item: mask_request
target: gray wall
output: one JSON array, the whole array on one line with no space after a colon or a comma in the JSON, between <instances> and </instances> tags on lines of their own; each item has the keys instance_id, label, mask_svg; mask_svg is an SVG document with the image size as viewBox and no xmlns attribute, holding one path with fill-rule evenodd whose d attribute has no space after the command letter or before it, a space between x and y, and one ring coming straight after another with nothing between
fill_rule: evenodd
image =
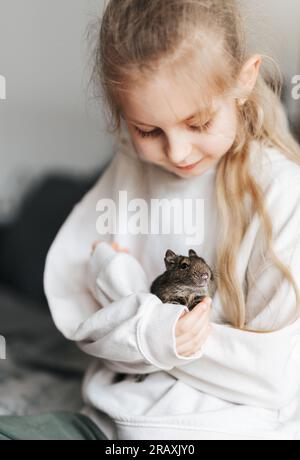
<instances>
[{"instance_id":1,"label":"gray wall","mask_svg":"<svg viewBox=\"0 0 300 460\"><path fill-rule=\"evenodd\" d=\"M104 124L100 107L90 101L87 92L87 81L89 74L87 47L85 36L87 23L101 13L105 0L0 0L0 73L7 78L7 98L5 102L0 101L0 206L8 208L22 188L31 177L53 169L65 169L81 172L89 171L106 162L112 152L113 140L104 130ZM245 7L249 33L254 36L258 51L274 53L287 79L296 73L300 73L299 55L300 41L298 24L300 9L300 2L296 0L241 0ZM291 112L298 110L291 98L289 103Z\"/></svg>"},{"instance_id":2,"label":"gray wall","mask_svg":"<svg viewBox=\"0 0 300 460\"><path fill-rule=\"evenodd\" d=\"M300 29L299 25L300 17L300 0L239 0L245 11L245 15L248 25L248 31L254 50L272 56L276 60L285 79L287 86L288 93L287 102L288 109L291 119L295 119L299 120L300 114L300 102L295 100L291 97L292 85L291 80L293 76L300 75Z\"/></svg>"},{"instance_id":3,"label":"gray wall","mask_svg":"<svg viewBox=\"0 0 300 460\"><path fill-rule=\"evenodd\" d=\"M86 25L101 11L102 1L84 0L0 0L0 74L5 76L7 88L7 101L0 101L0 207L8 209L32 176L37 176L46 170L65 169L74 171L87 172L100 166L111 156L113 141L109 135L104 132L104 123L100 106L90 99L92 94L87 94L89 71L86 37Z\"/></svg>"}]
</instances>

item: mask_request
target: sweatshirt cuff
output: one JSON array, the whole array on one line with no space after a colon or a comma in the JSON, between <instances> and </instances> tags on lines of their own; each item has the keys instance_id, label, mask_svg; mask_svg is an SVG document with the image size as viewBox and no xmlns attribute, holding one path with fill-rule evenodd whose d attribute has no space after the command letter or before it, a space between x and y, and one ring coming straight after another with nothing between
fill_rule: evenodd
<instances>
[{"instance_id":1,"label":"sweatshirt cuff","mask_svg":"<svg viewBox=\"0 0 300 460\"><path fill-rule=\"evenodd\" d=\"M100 242L97 246L89 260L89 268L95 280L100 273L110 262L118 253L106 242Z\"/></svg>"},{"instance_id":2,"label":"sweatshirt cuff","mask_svg":"<svg viewBox=\"0 0 300 460\"><path fill-rule=\"evenodd\" d=\"M140 351L144 358L155 366L164 370L170 370L174 367L197 360L203 356L203 349L188 357L179 355L176 349L176 337L175 333L176 325L183 311L189 311L187 307L179 305L158 303L152 306L148 305L148 308L144 310L137 328L137 340Z\"/></svg>"}]
</instances>

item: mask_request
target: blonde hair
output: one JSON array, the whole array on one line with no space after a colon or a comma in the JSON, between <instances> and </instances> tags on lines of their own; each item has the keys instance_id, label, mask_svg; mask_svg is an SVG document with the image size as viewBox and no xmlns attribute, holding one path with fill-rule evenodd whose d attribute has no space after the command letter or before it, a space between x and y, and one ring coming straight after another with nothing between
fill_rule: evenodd
<instances>
[{"instance_id":1,"label":"blonde hair","mask_svg":"<svg viewBox=\"0 0 300 460\"><path fill-rule=\"evenodd\" d=\"M239 248L255 212L260 218L264 231L266 248L273 263L293 286L296 296L296 317L300 310L300 291L290 271L275 254L273 247L273 232L272 223L265 206L263 190L250 172L250 144L254 139L264 146L278 148L288 159L300 165L300 147L290 132L286 116L280 98L282 83L280 74L270 70L260 73L255 87L251 94L243 94L238 90L236 78L243 65L249 57L243 19L235 0L109 0L105 9L93 54L94 64L91 80L100 91L100 95L110 116L108 130L113 133L120 131L122 114L120 95L150 78L162 68L174 77L178 71L178 64L182 63L185 73L199 84L202 109L209 107L214 94L228 94L247 99L244 105L237 105L239 132L232 147L219 161L216 178L216 194L219 212L222 220L216 270L219 275L218 288L228 321L235 328L252 331L246 327L246 305L245 294L236 274L236 264ZM196 54L199 68L190 70L188 57ZM245 205L246 198L250 198L251 209Z\"/></svg>"}]
</instances>

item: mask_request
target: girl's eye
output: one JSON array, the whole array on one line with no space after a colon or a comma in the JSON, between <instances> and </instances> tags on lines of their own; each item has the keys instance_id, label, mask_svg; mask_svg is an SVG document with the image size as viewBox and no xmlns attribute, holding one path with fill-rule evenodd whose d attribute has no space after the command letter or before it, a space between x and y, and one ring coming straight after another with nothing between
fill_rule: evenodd
<instances>
[{"instance_id":1,"label":"girl's eye","mask_svg":"<svg viewBox=\"0 0 300 460\"><path fill-rule=\"evenodd\" d=\"M161 130L157 129L147 132L140 130L138 127L134 126L134 127L137 132L142 138L146 138L157 137L161 134ZM198 126L189 126L189 130L190 129L193 131L199 132L203 132L207 131L210 127L212 123L212 119L205 124L206 125Z\"/></svg>"},{"instance_id":2,"label":"girl's eye","mask_svg":"<svg viewBox=\"0 0 300 460\"><path fill-rule=\"evenodd\" d=\"M138 134L143 138L151 137L155 137L159 136L159 131L161 131L157 129L152 131L146 132L141 130L137 127L136 126L134 127Z\"/></svg>"},{"instance_id":3,"label":"girl's eye","mask_svg":"<svg viewBox=\"0 0 300 460\"><path fill-rule=\"evenodd\" d=\"M189 128L195 131L204 132L208 130L211 126L212 124L212 120L209 120L208 122L201 126L190 126Z\"/></svg>"}]
</instances>

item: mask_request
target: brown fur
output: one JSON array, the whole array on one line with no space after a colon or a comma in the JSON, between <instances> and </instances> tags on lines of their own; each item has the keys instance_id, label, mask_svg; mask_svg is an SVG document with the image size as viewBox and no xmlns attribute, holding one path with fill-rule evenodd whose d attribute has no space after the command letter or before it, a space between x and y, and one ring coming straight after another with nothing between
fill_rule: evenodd
<instances>
[{"instance_id":1,"label":"brown fur","mask_svg":"<svg viewBox=\"0 0 300 460\"><path fill-rule=\"evenodd\" d=\"M213 297L216 290L216 281L212 270L207 264L203 258L199 257L194 250L190 250L188 257L177 255L172 251L168 250L165 256L166 271L161 275L155 279L151 286L151 292L161 299L163 303L168 303L186 305L191 310L206 297Z\"/></svg>"}]
</instances>

